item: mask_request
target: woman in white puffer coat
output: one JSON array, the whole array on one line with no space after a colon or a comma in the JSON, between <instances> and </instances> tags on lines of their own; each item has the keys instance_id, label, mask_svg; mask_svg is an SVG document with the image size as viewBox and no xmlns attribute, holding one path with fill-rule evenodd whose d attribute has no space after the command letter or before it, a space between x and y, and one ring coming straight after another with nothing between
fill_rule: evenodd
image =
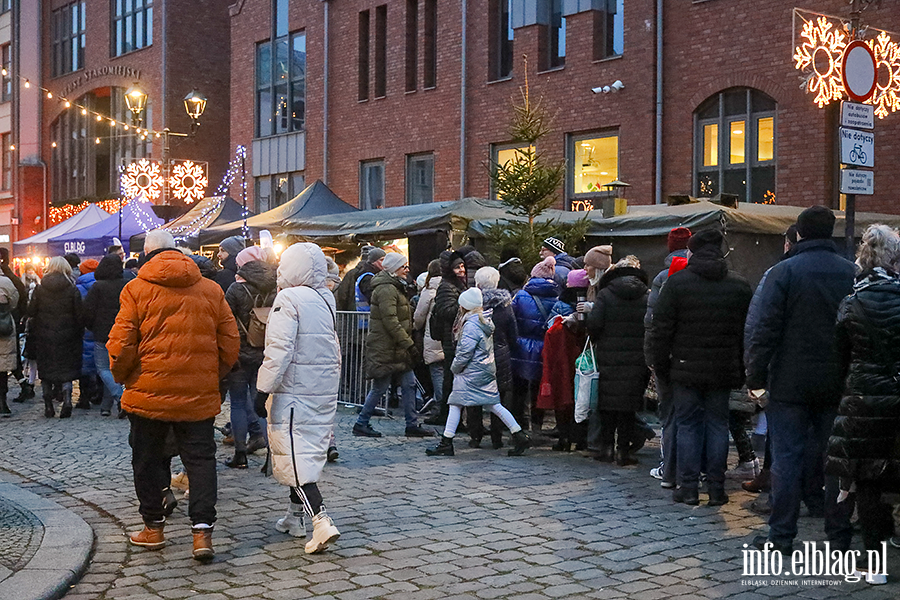
<instances>
[{"instance_id":1,"label":"woman in white puffer coat","mask_svg":"<svg viewBox=\"0 0 900 600\"><path fill-rule=\"evenodd\" d=\"M303 511L311 517L313 524L312 537L305 546L306 553L320 552L341 535L326 512L321 495L316 484L323 469L336 411L341 368L341 353L335 329L335 296L326 288L327 269L325 257L318 245L310 243L296 243L283 252L277 274L278 292L267 322L264 360L258 374L256 408L261 417L268 415L268 430L273 472L277 481L290 487L291 506L286 516L276 522L276 529L299 538L306 535Z\"/></svg>"}]
</instances>

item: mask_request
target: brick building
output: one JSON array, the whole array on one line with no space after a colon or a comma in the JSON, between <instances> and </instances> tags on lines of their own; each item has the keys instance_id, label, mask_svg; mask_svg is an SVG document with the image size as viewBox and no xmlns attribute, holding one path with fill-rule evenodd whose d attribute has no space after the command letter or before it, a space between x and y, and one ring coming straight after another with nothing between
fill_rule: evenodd
<instances>
[{"instance_id":1,"label":"brick building","mask_svg":"<svg viewBox=\"0 0 900 600\"><path fill-rule=\"evenodd\" d=\"M196 137L171 138L171 160L187 159L208 162L208 178L213 189L221 179L231 156L229 126L230 82L228 5L221 0L57 0L38 2L0 0L13 5L14 14L22 13L21 21L35 24L31 35L23 35L14 53L19 63L12 71L11 84L19 106L18 131L13 134L18 181L18 203L13 213L20 223L14 239L24 238L46 228L49 203L101 200L118 196L119 167L136 158L163 159L163 138L151 134L142 140L136 133L124 100L124 92L135 83L148 95L141 128L158 131L189 132L191 125L182 98L196 88L209 99Z\"/></svg>"},{"instance_id":2,"label":"brick building","mask_svg":"<svg viewBox=\"0 0 900 600\"><path fill-rule=\"evenodd\" d=\"M336 4L325 0L237 0L231 7L231 143L249 146L256 209L263 210L288 200L306 184L322 178L342 199L366 208L491 195L486 164L491 157L506 161L512 154L506 127L510 115L509 100L518 95L527 69L532 94L556 114L552 131L538 148L550 158L567 159L567 175L559 206L578 209L604 195L604 185L615 178L630 183L629 203L654 203L675 192L709 196L722 191L739 194L742 199L801 205L820 203L839 207L835 151L836 103L820 109L803 89L791 57L803 18L794 17L794 2L722 0L470 0L438 3L434 0L350 0ZM878 147L876 196L859 198L859 210L895 211L890 183L900 164L895 148L900 132L900 115L890 115L876 124ZM886 30L900 30L900 7L885 2L871 4L863 14L863 23ZM800 8L848 19L846 1L822 0ZM880 70L881 83L888 84L886 69Z\"/></svg>"}]
</instances>

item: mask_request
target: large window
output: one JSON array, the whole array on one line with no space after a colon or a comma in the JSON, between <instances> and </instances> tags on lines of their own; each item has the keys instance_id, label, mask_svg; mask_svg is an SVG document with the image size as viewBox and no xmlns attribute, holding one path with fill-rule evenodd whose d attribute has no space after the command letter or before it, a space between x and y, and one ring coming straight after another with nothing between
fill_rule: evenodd
<instances>
[{"instance_id":1,"label":"large window","mask_svg":"<svg viewBox=\"0 0 900 600\"><path fill-rule=\"evenodd\" d=\"M524 152L527 147L514 144L492 144L491 149L491 168L494 169L494 165L503 166L507 165L510 161L517 162L525 156ZM490 195L492 199L499 199L502 195L494 188L492 179L491 186Z\"/></svg>"},{"instance_id":2,"label":"large window","mask_svg":"<svg viewBox=\"0 0 900 600\"><path fill-rule=\"evenodd\" d=\"M624 27L623 18L624 0L604 0L600 3L602 9L594 11L594 60L599 60L623 54L624 45Z\"/></svg>"},{"instance_id":3,"label":"large window","mask_svg":"<svg viewBox=\"0 0 900 600\"><path fill-rule=\"evenodd\" d=\"M432 153L423 154L407 155L406 182L406 203L410 205L430 203L434 201L434 187L433 183L434 171L434 158Z\"/></svg>"},{"instance_id":4,"label":"large window","mask_svg":"<svg viewBox=\"0 0 900 600\"><path fill-rule=\"evenodd\" d=\"M12 0L0 0L0 13L4 13L10 11L12 8Z\"/></svg>"},{"instance_id":5,"label":"large window","mask_svg":"<svg viewBox=\"0 0 900 600\"><path fill-rule=\"evenodd\" d=\"M604 187L618 178L618 132L611 132L571 136L567 154L570 197L570 207L576 204L581 211L592 199L607 195L611 191Z\"/></svg>"},{"instance_id":6,"label":"large window","mask_svg":"<svg viewBox=\"0 0 900 600\"><path fill-rule=\"evenodd\" d=\"M511 76L513 68L513 50L514 30L512 26L510 6L513 0L489 0L489 34L488 38L489 48L489 80L499 80Z\"/></svg>"},{"instance_id":7,"label":"large window","mask_svg":"<svg viewBox=\"0 0 900 600\"><path fill-rule=\"evenodd\" d=\"M304 173L296 172L256 177L255 182L255 195L257 212L264 212L286 203L298 195L304 188Z\"/></svg>"},{"instance_id":8,"label":"large window","mask_svg":"<svg viewBox=\"0 0 900 600\"><path fill-rule=\"evenodd\" d=\"M547 32L547 48L548 52L547 65L550 69L565 66L566 46L566 19L562 12L563 0L548 0L547 4L549 12L549 18Z\"/></svg>"},{"instance_id":9,"label":"large window","mask_svg":"<svg viewBox=\"0 0 900 600\"><path fill-rule=\"evenodd\" d=\"M364 161L360 163L360 182L359 186L360 194L360 209L364 210L384 207L384 161L380 159L378 160Z\"/></svg>"},{"instance_id":10,"label":"large window","mask_svg":"<svg viewBox=\"0 0 900 600\"><path fill-rule=\"evenodd\" d=\"M2 56L2 80L0 80L2 87L0 90L0 101L4 102L12 100L13 92L11 68L11 44L4 44L0 49L0 56Z\"/></svg>"},{"instance_id":11,"label":"large window","mask_svg":"<svg viewBox=\"0 0 900 600\"><path fill-rule=\"evenodd\" d=\"M84 111L74 107L64 110L50 126L52 156L51 165L53 187L52 196L57 202L84 198L106 198L119 196L119 173L122 166L149 154L151 140L142 141L132 133L116 128L112 128L104 121L97 121L89 111L107 115L120 122L129 122L130 116L124 101L125 88L98 88L77 99L76 104L86 107ZM148 100L145 110L145 127L152 128L152 100Z\"/></svg>"},{"instance_id":12,"label":"large window","mask_svg":"<svg viewBox=\"0 0 900 600\"><path fill-rule=\"evenodd\" d=\"M257 44L256 60L256 105L257 119L256 136L262 137L303 130L305 125L306 62L306 39L304 31Z\"/></svg>"},{"instance_id":13,"label":"large window","mask_svg":"<svg viewBox=\"0 0 900 600\"><path fill-rule=\"evenodd\" d=\"M54 11L51 16L51 41L52 66L51 71L53 77L76 71L84 68L86 18L85 1L81 0L66 5Z\"/></svg>"},{"instance_id":14,"label":"large window","mask_svg":"<svg viewBox=\"0 0 900 600\"><path fill-rule=\"evenodd\" d=\"M152 45L153 29L153 0L111 0L114 6L112 32L111 40L112 44L111 52L113 56L119 56Z\"/></svg>"},{"instance_id":15,"label":"large window","mask_svg":"<svg viewBox=\"0 0 900 600\"><path fill-rule=\"evenodd\" d=\"M706 100L695 113L695 162L694 195L709 197L722 193L736 194L744 202L775 203L776 153L775 123L776 117L776 102L761 91L748 88L735 88L720 93Z\"/></svg>"},{"instance_id":16,"label":"large window","mask_svg":"<svg viewBox=\"0 0 900 600\"><path fill-rule=\"evenodd\" d=\"M2 156L2 171L0 171L0 189L7 191L12 188L12 178L13 170L12 165L14 158L14 152L11 148L11 133L5 133L0 136L0 144L2 144L2 148L0 148L0 156Z\"/></svg>"}]
</instances>

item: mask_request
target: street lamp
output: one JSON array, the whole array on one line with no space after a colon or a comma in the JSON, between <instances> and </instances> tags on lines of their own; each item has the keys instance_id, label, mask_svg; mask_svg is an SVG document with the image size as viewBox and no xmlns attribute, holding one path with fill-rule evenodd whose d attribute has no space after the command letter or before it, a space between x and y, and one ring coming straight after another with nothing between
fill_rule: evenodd
<instances>
[{"instance_id":1,"label":"street lamp","mask_svg":"<svg viewBox=\"0 0 900 600\"><path fill-rule=\"evenodd\" d=\"M136 81L125 93L125 100L127 108L132 114L132 123L135 128L140 127L143 121L142 114L146 106L148 96L139 86Z\"/></svg>"},{"instance_id":2,"label":"street lamp","mask_svg":"<svg viewBox=\"0 0 900 600\"><path fill-rule=\"evenodd\" d=\"M190 133L171 132L167 127L156 135L162 137L163 153L162 157L163 183L161 198L161 205L157 205L154 209L160 217L168 221L175 213L169 208L159 208L168 206L168 192L170 172L170 136L183 137L193 137L200 125L200 119L206 108L207 98L194 88L183 100L186 113L191 119ZM135 128L139 128L143 121L142 114L146 107L148 96L136 82L125 92L125 100L127 108L132 114L132 122Z\"/></svg>"}]
</instances>

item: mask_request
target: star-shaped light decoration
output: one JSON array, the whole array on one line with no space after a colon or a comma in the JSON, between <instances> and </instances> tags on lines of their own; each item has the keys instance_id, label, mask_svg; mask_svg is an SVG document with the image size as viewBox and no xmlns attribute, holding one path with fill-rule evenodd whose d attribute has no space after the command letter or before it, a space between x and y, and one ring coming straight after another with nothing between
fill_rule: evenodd
<instances>
[{"instance_id":1,"label":"star-shaped light decoration","mask_svg":"<svg viewBox=\"0 0 900 600\"><path fill-rule=\"evenodd\" d=\"M847 35L823 16L813 21L806 21L803 26L801 36L803 42L795 48L794 56L795 68L808 73L808 78L805 85L809 93L815 94L815 101L820 108L833 101L841 99L844 91L842 79L842 58L847 42Z\"/></svg>"},{"instance_id":2,"label":"star-shaped light decoration","mask_svg":"<svg viewBox=\"0 0 900 600\"><path fill-rule=\"evenodd\" d=\"M169 180L169 185L172 192L175 197L184 201L185 203L190 204L203 198L208 184L208 180L201 165L188 160L174 166L172 175Z\"/></svg>"},{"instance_id":3,"label":"star-shaped light decoration","mask_svg":"<svg viewBox=\"0 0 900 600\"><path fill-rule=\"evenodd\" d=\"M164 183L159 164L144 158L129 164L120 178L120 185L122 192L127 198L132 199L142 194L149 199L155 199L160 197Z\"/></svg>"}]
</instances>

